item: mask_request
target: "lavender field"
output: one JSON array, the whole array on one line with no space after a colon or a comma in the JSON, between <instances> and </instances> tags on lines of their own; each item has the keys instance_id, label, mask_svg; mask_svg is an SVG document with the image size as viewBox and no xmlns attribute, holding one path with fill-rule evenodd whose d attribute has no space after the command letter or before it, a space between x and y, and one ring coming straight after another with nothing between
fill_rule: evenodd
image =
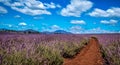
<instances>
[{"instance_id":1,"label":"lavender field","mask_svg":"<svg viewBox=\"0 0 120 65\"><path fill-rule=\"evenodd\" d=\"M62 65L63 61L63 57L71 57L75 55L75 54L79 52L79 50L83 47L84 43L88 43L87 42L83 37L76 35L64 35L60 34L59 36L59 34L47 35L41 34L43 35L38 34L34 34L22 35L13 34L9 35L10 34L3 34L5 35L0 35L0 63L3 65Z\"/></svg>"},{"instance_id":2,"label":"lavender field","mask_svg":"<svg viewBox=\"0 0 120 65\"><path fill-rule=\"evenodd\" d=\"M63 63L63 58L71 58L75 56L88 42L89 38L94 36L94 37L98 38L99 42L101 46L101 51L103 56L105 60L107 65L120 65L120 34L80 34L82 35L78 34L0 34L0 65L62 65Z\"/></svg>"}]
</instances>

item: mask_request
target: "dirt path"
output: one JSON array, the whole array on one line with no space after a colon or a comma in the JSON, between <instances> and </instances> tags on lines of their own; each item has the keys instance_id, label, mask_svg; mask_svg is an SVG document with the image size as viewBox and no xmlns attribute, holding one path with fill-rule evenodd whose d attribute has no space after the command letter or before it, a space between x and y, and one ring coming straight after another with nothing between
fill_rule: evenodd
<instances>
[{"instance_id":1,"label":"dirt path","mask_svg":"<svg viewBox=\"0 0 120 65\"><path fill-rule=\"evenodd\" d=\"M101 55L99 47L98 40L94 38L90 38L89 43L86 47L81 50L81 51L75 58L71 59L64 59L64 61L63 65L103 65L103 59Z\"/></svg>"}]
</instances>

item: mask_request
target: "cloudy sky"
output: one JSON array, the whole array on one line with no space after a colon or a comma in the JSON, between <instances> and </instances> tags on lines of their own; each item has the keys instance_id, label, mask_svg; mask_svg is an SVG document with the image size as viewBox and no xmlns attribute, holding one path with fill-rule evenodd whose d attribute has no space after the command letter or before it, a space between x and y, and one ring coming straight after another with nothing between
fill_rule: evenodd
<instances>
[{"instance_id":1,"label":"cloudy sky","mask_svg":"<svg viewBox=\"0 0 120 65\"><path fill-rule=\"evenodd\" d=\"M1 30L3 28L17 30L21 30L32 29L40 31L48 31L63 30L68 31L74 33L120 33L120 0L0 0L0 26Z\"/></svg>"}]
</instances>

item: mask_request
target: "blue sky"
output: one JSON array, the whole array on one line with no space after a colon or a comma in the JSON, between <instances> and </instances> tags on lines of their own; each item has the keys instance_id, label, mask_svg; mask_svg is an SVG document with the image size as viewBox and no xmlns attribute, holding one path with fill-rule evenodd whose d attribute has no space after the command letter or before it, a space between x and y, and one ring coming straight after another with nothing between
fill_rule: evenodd
<instances>
[{"instance_id":1,"label":"blue sky","mask_svg":"<svg viewBox=\"0 0 120 65\"><path fill-rule=\"evenodd\" d=\"M0 0L0 26L1 30L3 28L17 30L21 30L32 29L40 31L48 31L63 30L74 33L78 34L83 33L120 33L120 0Z\"/></svg>"}]
</instances>

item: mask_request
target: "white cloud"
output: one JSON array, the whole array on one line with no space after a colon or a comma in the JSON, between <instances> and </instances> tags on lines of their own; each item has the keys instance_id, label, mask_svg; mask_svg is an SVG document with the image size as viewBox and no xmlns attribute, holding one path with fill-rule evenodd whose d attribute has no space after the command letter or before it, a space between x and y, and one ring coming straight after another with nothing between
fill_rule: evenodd
<instances>
[{"instance_id":1,"label":"white cloud","mask_svg":"<svg viewBox=\"0 0 120 65\"><path fill-rule=\"evenodd\" d=\"M14 18L20 18L22 16L18 15L15 15Z\"/></svg>"},{"instance_id":2,"label":"white cloud","mask_svg":"<svg viewBox=\"0 0 120 65\"><path fill-rule=\"evenodd\" d=\"M58 7L58 8L62 7L58 4L56 6L52 1L50 4L46 3L43 5L46 5L46 8L53 8L53 9Z\"/></svg>"},{"instance_id":3,"label":"white cloud","mask_svg":"<svg viewBox=\"0 0 120 65\"><path fill-rule=\"evenodd\" d=\"M12 27L11 23L10 25L9 23L8 27Z\"/></svg>"},{"instance_id":4,"label":"white cloud","mask_svg":"<svg viewBox=\"0 0 120 65\"><path fill-rule=\"evenodd\" d=\"M49 26L48 24L42 23L43 27L42 25L42 31L48 31L52 32L57 30L61 30L62 28L60 26L56 25Z\"/></svg>"},{"instance_id":5,"label":"white cloud","mask_svg":"<svg viewBox=\"0 0 120 65\"><path fill-rule=\"evenodd\" d=\"M33 15L40 15L44 14L51 15L51 13L49 11L45 10L33 10L27 7L22 8L12 7L12 9L13 9L20 12L26 14L35 16Z\"/></svg>"},{"instance_id":6,"label":"white cloud","mask_svg":"<svg viewBox=\"0 0 120 65\"><path fill-rule=\"evenodd\" d=\"M10 24L6 24L2 23L0 24L8 27L12 27L14 25Z\"/></svg>"},{"instance_id":7,"label":"white cloud","mask_svg":"<svg viewBox=\"0 0 120 65\"><path fill-rule=\"evenodd\" d=\"M93 4L93 3L87 0L71 0L70 4L68 5L67 6L67 7L62 9L61 11L61 15L64 16L71 16L80 17L80 15L84 12L85 12L91 8Z\"/></svg>"},{"instance_id":8,"label":"white cloud","mask_svg":"<svg viewBox=\"0 0 120 65\"><path fill-rule=\"evenodd\" d=\"M57 25L53 25L52 27L51 25L51 29L56 30L60 29L61 28Z\"/></svg>"},{"instance_id":9,"label":"white cloud","mask_svg":"<svg viewBox=\"0 0 120 65\"><path fill-rule=\"evenodd\" d=\"M113 31L106 30L102 29L99 27L97 28L95 28L84 31L86 33L113 33Z\"/></svg>"},{"instance_id":10,"label":"white cloud","mask_svg":"<svg viewBox=\"0 0 120 65\"><path fill-rule=\"evenodd\" d=\"M88 14L91 16L96 17L120 17L120 8L116 7L114 7L106 10L98 9L99 8L94 9L94 11Z\"/></svg>"},{"instance_id":11,"label":"white cloud","mask_svg":"<svg viewBox=\"0 0 120 65\"><path fill-rule=\"evenodd\" d=\"M45 7L43 3L39 1L33 0L28 0L24 2L26 6L27 7L33 9L31 8L40 9L45 9Z\"/></svg>"},{"instance_id":12,"label":"white cloud","mask_svg":"<svg viewBox=\"0 0 120 65\"><path fill-rule=\"evenodd\" d=\"M83 29L79 26L72 26L71 29L76 30L80 30Z\"/></svg>"},{"instance_id":13,"label":"white cloud","mask_svg":"<svg viewBox=\"0 0 120 65\"><path fill-rule=\"evenodd\" d=\"M115 20L111 19L112 20L107 21L109 20L102 20L101 23L106 24L115 24L119 21Z\"/></svg>"},{"instance_id":14,"label":"white cloud","mask_svg":"<svg viewBox=\"0 0 120 65\"><path fill-rule=\"evenodd\" d=\"M0 0L0 2L1 2L6 5L11 7L12 9L22 13L35 16L36 15L43 15L41 14L51 15L51 12L46 9L53 9L58 7L58 4L55 4L51 2L50 4L48 3L44 3L40 1L36 0L22 0L15 2L12 3L11 0ZM60 6L60 5L59 4L59 6Z\"/></svg>"},{"instance_id":15,"label":"white cloud","mask_svg":"<svg viewBox=\"0 0 120 65\"><path fill-rule=\"evenodd\" d=\"M33 19L43 19L43 17L33 17Z\"/></svg>"},{"instance_id":16,"label":"white cloud","mask_svg":"<svg viewBox=\"0 0 120 65\"><path fill-rule=\"evenodd\" d=\"M70 28L70 32L77 34L81 33L84 29L82 27L78 26L73 26Z\"/></svg>"},{"instance_id":17,"label":"white cloud","mask_svg":"<svg viewBox=\"0 0 120 65\"><path fill-rule=\"evenodd\" d=\"M75 34L85 34L98 33L117 33L115 31L107 30L103 29L99 27L90 29L85 29L80 26L73 26L70 28L70 32L74 33Z\"/></svg>"},{"instance_id":18,"label":"white cloud","mask_svg":"<svg viewBox=\"0 0 120 65\"><path fill-rule=\"evenodd\" d=\"M28 25L24 22L19 23L18 25L24 26Z\"/></svg>"},{"instance_id":19,"label":"white cloud","mask_svg":"<svg viewBox=\"0 0 120 65\"><path fill-rule=\"evenodd\" d=\"M86 24L85 21L81 20L73 20L69 23L74 24Z\"/></svg>"},{"instance_id":20,"label":"white cloud","mask_svg":"<svg viewBox=\"0 0 120 65\"><path fill-rule=\"evenodd\" d=\"M9 12L4 8L5 7L0 6L0 14L5 14Z\"/></svg>"},{"instance_id":21,"label":"white cloud","mask_svg":"<svg viewBox=\"0 0 120 65\"><path fill-rule=\"evenodd\" d=\"M23 6L25 5L19 2L15 2L12 4L7 4L10 6L16 6L14 7L19 6Z\"/></svg>"},{"instance_id":22,"label":"white cloud","mask_svg":"<svg viewBox=\"0 0 120 65\"><path fill-rule=\"evenodd\" d=\"M41 1L35 0L27 0L26 2L25 0L25 5L26 3L27 7L32 8L45 9L53 8L52 9L59 7L58 6L58 5L61 6L58 4L56 4L52 2L50 4L48 3L42 3Z\"/></svg>"},{"instance_id":23,"label":"white cloud","mask_svg":"<svg viewBox=\"0 0 120 65\"><path fill-rule=\"evenodd\" d=\"M58 4L57 3L56 7L60 8L62 7Z\"/></svg>"}]
</instances>

